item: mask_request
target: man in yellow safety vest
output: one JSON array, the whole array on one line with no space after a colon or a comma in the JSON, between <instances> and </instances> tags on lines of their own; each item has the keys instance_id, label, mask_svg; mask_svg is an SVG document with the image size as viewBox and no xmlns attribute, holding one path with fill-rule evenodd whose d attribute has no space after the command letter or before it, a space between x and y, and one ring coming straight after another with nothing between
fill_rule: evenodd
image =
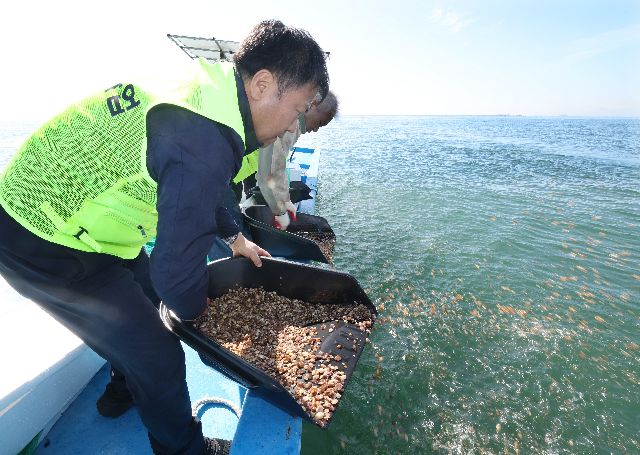
<instances>
[{"instance_id":1,"label":"man in yellow safety vest","mask_svg":"<svg viewBox=\"0 0 640 455\"><path fill-rule=\"evenodd\" d=\"M215 235L225 238L234 254L250 258L258 267L268 252L244 238L220 201L245 154L272 142L286 131L295 131L300 113L304 113L318 93L323 98L329 90L325 54L308 33L273 20L259 23L241 44L232 63L194 62L193 70L175 90L159 93L148 92L144 86L126 80L78 102L42 126L23 144L0 177L0 273L15 289L38 304L112 364L113 377L97 407L104 416L116 417L135 404L149 433L150 444L155 454L227 454L230 442L203 437L200 423L193 420L185 376L184 352L178 339L165 328L157 310L160 300L182 320L194 320L206 309L208 277L204 259ZM155 235L157 240L150 259L142 247Z\"/></svg>"}]
</instances>

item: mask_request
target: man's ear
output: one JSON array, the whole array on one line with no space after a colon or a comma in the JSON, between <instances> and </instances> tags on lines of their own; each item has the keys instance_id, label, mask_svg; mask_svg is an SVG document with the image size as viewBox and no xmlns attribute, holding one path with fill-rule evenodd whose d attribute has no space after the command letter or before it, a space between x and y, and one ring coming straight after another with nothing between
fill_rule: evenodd
<instances>
[{"instance_id":1,"label":"man's ear","mask_svg":"<svg viewBox=\"0 0 640 455\"><path fill-rule=\"evenodd\" d=\"M247 88L247 94L250 99L255 100L261 100L272 89L276 82L274 75L268 69L261 69L253 75L253 77L249 80Z\"/></svg>"}]
</instances>

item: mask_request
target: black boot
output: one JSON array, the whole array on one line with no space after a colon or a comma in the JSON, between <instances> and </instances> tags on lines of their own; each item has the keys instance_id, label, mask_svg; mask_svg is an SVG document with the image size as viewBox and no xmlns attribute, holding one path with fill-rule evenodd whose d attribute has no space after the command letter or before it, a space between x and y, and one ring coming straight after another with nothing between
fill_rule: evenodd
<instances>
[{"instance_id":1,"label":"black boot","mask_svg":"<svg viewBox=\"0 0 640 455\"><path fill-rule=\"evenodd\" d=\"M133 399L126 385L125 377L117 370L112 368L111 373L111 382L107 384L105 391L97 401L96 405L99 413L103 416L113 418L119 417L121 415L134 405Z\"/></svg>"},{"instance_id":2,"label":"black boot","mask_svg":"<svg viewBox=\"0 0 640 455\"><path fill-rule=\"evenodd\" d=\"M174 450L170 451L156 440L149 432L148 435L152 451L154 455L178 455L183 454L188 451L191 452L194 448L198 447L199 441L203 441L199 455L228 455L230 450L231 441L213 438L203 437L202 432L202 424L197 418L193 418L191 422L191 427L193 430L193 438L188 444L177 451Z\"/></svg>"},{"instance_id":3,"label":"black boot","mask_svg":"<svg viewBox=\"0 0 640 455\"><path fill-rule=\"evenodd\" d=\"M231 445L231 441L222 439L204 437L204 443L203 448L200 455L228 455L230 450Z\"/></svg>"}]
</instances>

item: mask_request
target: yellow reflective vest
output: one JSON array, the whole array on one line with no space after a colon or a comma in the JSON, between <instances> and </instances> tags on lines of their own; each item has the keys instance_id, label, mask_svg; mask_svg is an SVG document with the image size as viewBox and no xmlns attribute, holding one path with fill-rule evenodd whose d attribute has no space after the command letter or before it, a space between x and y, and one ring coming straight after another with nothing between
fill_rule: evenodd
<instances>
[{"instance_id":1,"label":"yellow reflective vest","mask_svg":"<svg viewBox=\"0 0 640 455\"><path fill-rule=\"evenodd\" d=\"M157 225L156 196L157 184L149 175L146 166L146 114L154 105L171 104L182 107L234 129L245 142L243 121L238 104L236 80L232 63L212 63L201 59L177 89L157 94L151 93L136 84L119 84L82 100L47 122L23 144L0 177L0 203L7 213L28 230L46 240L82 251L105 253L128 259L135 258L143 245L155 235Z\"/></svg>"},{"instance_id":2,"label":"yellow reflective vest","mask_svg":"<svg viewBox=\"0 0 640 455\"><path fill-rule=\"evenodd\" d=\"M242 161L241 168L233 179L233 183L237 184L258 171L259 157L259 149L256 150L244 156Z\"/></svg>"}]
</instances>

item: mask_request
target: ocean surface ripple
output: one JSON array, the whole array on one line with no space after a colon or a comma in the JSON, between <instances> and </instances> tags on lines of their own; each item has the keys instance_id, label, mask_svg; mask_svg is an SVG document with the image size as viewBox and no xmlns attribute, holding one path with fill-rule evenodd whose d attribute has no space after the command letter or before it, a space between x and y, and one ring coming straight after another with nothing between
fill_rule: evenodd
<instances>
[{"instance_id":1,"label":"ocean surface ripple","mask_svg":"<svg viewBox=\"0 0 640 455\"><path fill-rule=\"evenodd\" d=\"M302 455L355 454L640 453L640 119L492 117L368 117L343 116L316 134L303 135L298 145L322 148L317 211L329 221L337 236L335 268L353 274L365 288L381 315L329 429L304 425ZM0 130L0 169L35 125L2 124Z\"/></svg>"},{"instance_id":2,"label":"ocean surface ripple","mask_svg":"<svg viewBox=\"0 0 640 455\"><path fill-rule=\"evenodd\" d=\"M314 135L304 135L298 145L322 148L317 212L328 219L337 235L335 266L356 276L380 311L380 320L328 431L305 425L302 454L542 453L639 453L640 447L640 119L620 119L494 117L342 117Z\"/></svg>"}]
</instances>

